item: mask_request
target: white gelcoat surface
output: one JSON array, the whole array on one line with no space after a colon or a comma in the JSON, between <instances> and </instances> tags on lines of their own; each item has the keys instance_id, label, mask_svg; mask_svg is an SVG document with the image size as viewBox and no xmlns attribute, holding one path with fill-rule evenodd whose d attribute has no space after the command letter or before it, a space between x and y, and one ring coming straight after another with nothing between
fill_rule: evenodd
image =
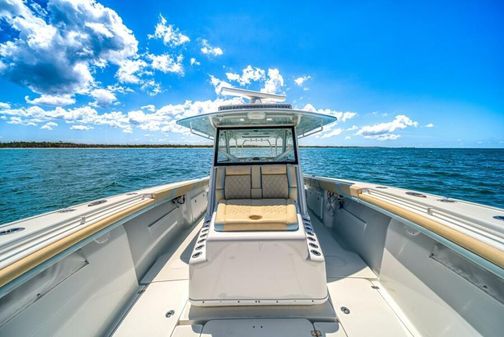
<instances>
[{"instance_id":1,"label":"white gelcoat surface","mask_svg":"<svg viewBox=\"0 0 504 337\"><path fill-rule=\"evenodd\" d=\"M204 325L201 337L263 337L267 336L282 337L305 337L310 336L314 326L307 320L303 319L248 319L246 320L238 319L236 320L213 320L208 322Z\"/></svg>"}]
</instances>

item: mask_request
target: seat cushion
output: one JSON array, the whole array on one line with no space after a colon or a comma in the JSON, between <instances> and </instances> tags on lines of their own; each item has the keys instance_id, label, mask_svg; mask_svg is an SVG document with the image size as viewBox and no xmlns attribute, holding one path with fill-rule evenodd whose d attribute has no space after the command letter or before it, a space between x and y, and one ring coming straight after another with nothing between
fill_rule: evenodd
<instances>
[{"instance_id":1,"label":"seat cushion","mask_svg":"<svg viewBox=\"0 0 504 337\"><path fill-rule=\"evenodd\" d=\"M298 228L297 221L297 215L295 201L290 199L236 199L234 200L221 200L218 204L215 222L215 229L218 231L276 231L295 230Z\"/></svg>"}]
</instances>

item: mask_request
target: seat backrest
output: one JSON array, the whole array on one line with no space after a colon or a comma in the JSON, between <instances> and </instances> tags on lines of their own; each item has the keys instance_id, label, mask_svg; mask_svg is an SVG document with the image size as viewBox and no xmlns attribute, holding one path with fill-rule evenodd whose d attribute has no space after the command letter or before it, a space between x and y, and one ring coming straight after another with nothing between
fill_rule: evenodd
<instances>
[{"instance_id":1,"label":"seat backrest","mask_svg":"<svg viewBox=\"0 0 504 337\"><path fill-rule=\"evenodd\" d=\"M252 165L236 166L216 167L215 172L216 201L223 199L229 200L236 199L274 199L276 198L297 200L297 183L296 166L281 164L275 164L273 165Z\"/></svg>"},{"instance_id":2,"label":"seat backrest","mask_svg":"<svg viewBox=\"0 0 504 337\"><path fill-rule=\"evenodd\" d=\"M289 187L287 175L287 170L286 165L265 165L261 167L262 189L262 194L263 198L267 198L288 199L289 195Z\"/></svg>"}]
</instances>

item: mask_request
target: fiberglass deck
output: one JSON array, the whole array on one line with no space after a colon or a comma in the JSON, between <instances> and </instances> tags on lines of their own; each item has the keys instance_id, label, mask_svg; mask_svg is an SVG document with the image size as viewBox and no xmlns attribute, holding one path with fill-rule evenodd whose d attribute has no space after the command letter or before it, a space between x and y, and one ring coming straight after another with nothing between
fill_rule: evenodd
<instances>
[{"instance_id":1,"label":"fiberglass deck","mask_svg":"<svg viewBox=\"0 0 504 337\"><path fill-rule=\"evenodd\" d=\"M311 336L314 329L320 331L320 336L334 337L387 336L412 336L398 313L393 310L394 305L386 301L378 280L375 274L357 254L344 249L324 226L312 215L312 221L315 228L326 259L327 284L331 300L319 305L305 306L212 307L194 307L188 302L189 260L194 242L202 223L180 235L181 240L172 244L173 248L160 257L141 281L138 297L112 335L116 337L131 336L170 337L195 336L284 336L288 337ZM345 314L341 308L347 308L350 312Z\"/></svg>"}]
</instances>

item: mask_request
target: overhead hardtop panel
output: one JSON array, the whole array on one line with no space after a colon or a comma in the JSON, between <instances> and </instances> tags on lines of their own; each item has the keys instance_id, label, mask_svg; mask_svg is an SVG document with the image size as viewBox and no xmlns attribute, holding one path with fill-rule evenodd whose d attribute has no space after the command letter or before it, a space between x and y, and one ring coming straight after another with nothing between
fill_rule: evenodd
<instances>
[{"instance_id":1,"label":"overhead hardtop panel","mask_svg":"<svg viewBox=\"0 0 504 337\"><path fill-rule=\"evenodd\" d=\"M252 104L241 106L230 106L228 110L222 110L217 112L190 117L177 121L177 124L188 128L195 132L207 137L213 138L217 127L246 127L269 126L294 126L298 137L306 136L313 131L321 130L323 126L336 121L336 117L328 115L321 114L299 110L295 110L283 107L279 108L277 104L258 104L258 107L251 108Z\"/></svg>"}]
</instances>

